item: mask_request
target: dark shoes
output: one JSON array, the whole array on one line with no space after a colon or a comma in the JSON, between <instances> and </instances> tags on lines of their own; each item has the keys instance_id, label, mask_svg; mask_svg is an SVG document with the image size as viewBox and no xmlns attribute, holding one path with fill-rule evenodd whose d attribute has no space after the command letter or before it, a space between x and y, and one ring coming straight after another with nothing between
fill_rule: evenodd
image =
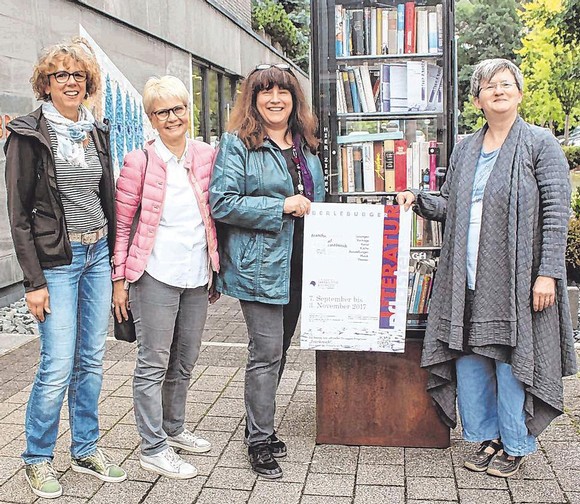
<instances>
[{"instance_id":1,"label":"dark shoes","mask_svg":"<svg viewBox=\"0 0 580 504\"><path fill-rule=\"evenodd\" d=\"M287 453L287 448L285 443L277 437L276 432L269 436L269 442L270 440L269 446L273 457L278 458L282 458L286 457Z\"/></svg>"},{"instance_id":2,"label":"dark shoes","mask_svg":"<svg viewBox=\"0 0 580 504\"><path fill-rule=\"evenodd\" d=\"M468 469L477 472L485 472L494 456L503 448L501 441L489 440L481 443L477 451L468 457L464 462L464 466Z\"/></svg>"},{"instance_id":3,"label":"dark shoes","mask_svg":"<svg viewBox=\"0 0 580 504\"><path fill-rule=\"evenodd\" d=\"M269 443L262 443L257 445L248 447L248 451L250 463L254 472L265 478L272 479L276 479L282 477L282 470L274 457Z\"/></svg>"},{"instance_id":4,"label":"dark shoes","mask_svg":"<svg viewBox=\"0 0 580 504\"><path fill-rule=\"evenodd\" d=\"M487 469L487 473L493 476L502 477L509 477L517 473L523 461L524 457L522 456L513 456L509 455L502 449L494 456Z\"/></svg>"},{"instance_id":5,"label":"dark shoes","mask_svg":"<svg viewBox=\"0 0 580 504\"><path fill-rule=\"evenodd\" d=\"M287 453L287 449L286 445L282 440L278 438L275 431L269 438L269 444L271 452L273 457L277 458L281 458L286 457ZM245 430L244 443L248 444L247 439L248 441L249 433L248 429L246 426Z\"/></svg>"}]
</instances>

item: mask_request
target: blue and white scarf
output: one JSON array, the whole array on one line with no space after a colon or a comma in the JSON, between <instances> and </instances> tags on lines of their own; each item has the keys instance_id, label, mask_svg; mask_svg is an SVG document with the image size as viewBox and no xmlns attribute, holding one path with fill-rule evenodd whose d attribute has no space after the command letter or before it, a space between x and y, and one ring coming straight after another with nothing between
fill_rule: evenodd
<instances>
[{"instance_id":1,"label":"blue and white scarf","mask_svg":"<svg viewBox=\"0 0 580 504\"><path fill-rule=\"evenodd\" d=\"M74 166L87 167L83 142L86 138L87 132L93 131L95 120L91 113L84 105L80 104L78 119L76 122L66 118L56 109L52 102L45 102L42 106L42 111L44 116L56 134L58 142L57 151L57 157L68 162Z\"/></svg>"}]
</instances>

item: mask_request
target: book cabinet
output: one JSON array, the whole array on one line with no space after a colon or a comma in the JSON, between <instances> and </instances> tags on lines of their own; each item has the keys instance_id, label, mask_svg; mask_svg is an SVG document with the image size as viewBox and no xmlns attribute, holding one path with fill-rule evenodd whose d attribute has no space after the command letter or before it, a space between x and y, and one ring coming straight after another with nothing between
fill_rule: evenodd
<instances>
[{"instance_id":1,"label":"book cabinet","mask_svg":"<svg viewBox=\"0 0 580 504\"><path fill-rule=\"evenodd\" d=\"M438 192L443 182L455 135L455 97L454 4L453 0L311 0L313 105L320 121L321 155L328 201L390 204L399 191L409 188ZM449 430L441 423L425 391L427 375L419 368L421 339L425 329L432 285L442 239L442 225L414 216L409 281L406 352L402 355L317 351L317 442L325 443L441 447L449 445ZM379 390L388 391L382 398L376 396Z\"/></svg>"}]
</instances>

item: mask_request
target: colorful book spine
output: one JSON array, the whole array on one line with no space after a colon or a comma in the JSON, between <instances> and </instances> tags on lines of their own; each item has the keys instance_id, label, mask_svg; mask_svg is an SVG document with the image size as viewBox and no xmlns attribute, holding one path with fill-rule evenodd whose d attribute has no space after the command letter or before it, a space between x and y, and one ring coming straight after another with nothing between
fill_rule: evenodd
<instances>
[{"instance_id":1,"label":"colorful book spine","mask_svg":"<svg viewBox=\"0 0 580 504\"><path fill-rule=\"evenodd\" d=\"M405 46L405 4L398 4L397 7L397 54L403 54Z\"/></svg>"},{"instance_id":2,"label":"colorful book spine","mask_svg":"<svg viewBox=\"0 0 580 504\"><path fill-rule=\"evenodd\" d=\"M405 36L404 49L404 53L416 53L416 30L415 9L415 5L414 1L404 3L404 24L405 28L404 30Z\"/></svg>"},{"instance_id":3,"label":"colorful book spine","mask_svg":"<svg viewBox=\"0 0 580 504\"><path fill-rule=\"evenodd\" d=\"M394 140L394 156L395 178L395 191L399 192L404 190L408 187L407 182L407 140Z\"/></svg>"},{"instance_id":4,"label":"colorful book spine","mask_svg":"<svg viewBox=\"0 0 580 504\"><path fill-rule=\"evenodd\" d=\"M438 147L436 141L430 141L429 144L429 190L433 191L437 190L437 178L436 174L437 168L437 163Z\"/></svg>"}]
</instances>

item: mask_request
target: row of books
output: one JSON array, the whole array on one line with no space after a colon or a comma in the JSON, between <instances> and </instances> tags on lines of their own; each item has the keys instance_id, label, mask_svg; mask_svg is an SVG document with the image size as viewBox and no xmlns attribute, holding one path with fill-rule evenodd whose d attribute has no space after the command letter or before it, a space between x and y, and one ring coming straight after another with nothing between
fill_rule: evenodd
<instances>
[{"instance_id":1,"label":"row of books","mask_svg":"<svg viewBox=\"0 0 580 504\"><path fill-rule=\"evenodd\" d=\"M413 213L413 228L411 246L414 247L441 247L442 243L442 226L440 222L425 219Z\"/></svg>"},{"instance_id":2,"label":"row of books","mask_svg":"<svg viewBox=\"0 0 580 504\"><path fill-rule=\"evenodd\" d=\"M375 7L370 7L347 9L341 5L335 5L336 57L346 57L368 55L421 54L440 54L443 49L443 12L441 3L435 6L418 6L411 0L392 7L381 8Z\"/></svg>"},{"instance_id":3,"label":"row of books","mask_svg":"<svg viewBox=\"0 0 580 504\"><path fill-rule=\"evenodd\" d=\"M437 265L437 258L416 259L411 259L410 264L407 313L411 315L423 314L428 315L434 278ZM413 321L411 318L408 322L412 325Z\"/></svg>"},{"instance_id":4,"label":"row of books","mask_svg":"<svg viewBox=\"0 0 580 504\"><path fill-rule=\"evenodd\" d=\"M437 165L439 150L437 141L417 141L410 144L403 138L401 131L392 133L366 134L353 134L336 138L339 145L338 153L339 179L338 184L339 192L347 193L352 192L398 192L410 187L435 191L440 187L441 181L440 171Z\"/></svg>"},{"instance_id":5,"label":"row of books","mask_svg":"<svg viewBox=\"0 0 580 504\"><path fill-rule=\"evenodd\" d=\"M440 66L424 61L414 61L391 63L384 63L374 67L366 65L344 67L337 71L337 113L416 112L426 111L443 112L443 70Z\"/></svg>"}]
</instances>

